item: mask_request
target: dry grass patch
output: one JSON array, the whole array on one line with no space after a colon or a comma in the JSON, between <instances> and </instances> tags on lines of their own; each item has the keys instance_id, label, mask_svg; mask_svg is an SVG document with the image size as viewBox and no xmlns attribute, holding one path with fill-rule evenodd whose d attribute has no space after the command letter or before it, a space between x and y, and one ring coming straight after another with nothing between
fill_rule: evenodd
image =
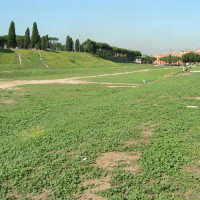
<instances>
[{"instance_id":1,"label":"dry grass patch","mask_svg":"<svg viewBox=\"0 0 200 200\"><path fill-rule=\"evenodd\" d=\"M0 103L7 104L14 104L15 102L15 100L11 99L6 99L8 100L4 100L0 101Z\"/></svg>"},{"instance_id":2,"label":"dry grass patch","mask_svg":"<svg viewBox=\"0 0 200 200\"><path fill-rule=\"evenodd\" d=\"M189 173L195 173L196 175L196 176L200 177L200 160L195 163L192 163L191 165L184 167L183 166L183 170Z\"/></svg>"},{"instance_id":3,"label":"dry grass patch","mask_svg":"<svg viewBox=\"0 0 200 200\"><path fill-rule=\"evenodd\" d=\"M135 175L139 169L139 165L136 165L132 166L128 166L122 169L126 170L124 171L129 171L131 174Z\"/></svg>"},{"instance_id":4,"label":"dry grass patch","mask_svg":"<svg viewBox=\"0 0 200 200\"><path fill-rule=\"evenodd\" d=\"M125 85L132 86L139 86L143 84L135 83L131 84L133 83L118 83L104 82L100 83L102 82L98 82L99 84L106 85L120 85L127 86Z\"/></svg>"},{"instance_id":5,"label":"dry grass patch","mask_svg":"<svg viewBox=\"0 0 200 200\"><path fill-rule=\"evenodd\" d=\"M193 73L200 73L200 71L199 70L196 70L192 71L189 72Z\"/></svg>"},{"instance_id":6,"label":"dry grass patch","mask_svg":"<svg viewBox=\"0 0 200 200\"><path fill-rule=\"evenodd\" d=\"M96 159L96 163L95 166L102 169L106 170L113 171L114 167L116 167L121 164L130 165L128 166L123 168L123 170L129 171L130 173L135 174L139 168L139 166L135 164L137 163L132 163L140 158L140 152L133 152L132 154L128 154L124 152L105 152L107 153L103 153ZM83 181L82 186L86 188L83 192L79 199L83 199L84 200L88 199L99 200L103 200L107 199L95 194L95 192L102 191L111 188L110 179L111 179L111 175L107 175L106 177L98 179L94 179ZM133 145L137 142L134 140L128 142L129 145Z\"/></svg>"},{"instance_id":7,"label":"dry grass patch","mask_svg":"<svg viewBox=\"0 0 200 200\"><path fill-rule=\"evenodd\" d=\"M87 180L81 184L84 185L82 186L89 189L84 190L84 191L80 198L78 199L82 199L84 200L89 199L98 200L102 200L106 199L102 197L95 194L95 192L100 191L101 191L111 188L110 181L111 176L109 175L106 176L106 177L99 179L95 179Z\"/></svg>"},{"instance_id":8,"label":"dry grass patch","mask_svg":"<svg viewBox=\"0 0 200 200\"><path fill-rule=\"evenodd\" d=\"M39 194L31 197L29 197L33 200L43 200L50 199L48 197L51 192L50 190L44 189L43 188L42 193Z\"/></svg>"},{"instance_id":9,"label":"dry grass patch","mask_svg":"<svg viewBox=\"0 0 200 200\"><path fill-rule=\"evenodd\" d=\"M149 123L142 123L140 127L142 130L143 138L147 138L152 135L153 130L156 125L157 124L153 124L149 125Z\"/></svg>"},{"instance_id":10,"label":"dry grass patch","mask_svg":"<svg viewBox=\"0 0 200 200\"><path fill-rule=\"evenodd\" d=\"M128 155L127 153L123 152L106 152L108 153L103 153L101 156L96 159L96 167L101 168L107 170L114 170L112 169L120 164L131 164L133 160L134 161L140 158L140 154L139 152L135 152L134 155Z\"/></svg>"},{"instance_id":11,"label":"dry grass patch","mask_svg":"<svg viewBox=\"0 0 200 200\"><path fill-rule=\"evenodd\" d=\"M110 85L105 87L112 88L134 88L138 86L126 86L128 85L121 86L117 85L119 86L112 86Z\"/></svg>"}]
</instances>

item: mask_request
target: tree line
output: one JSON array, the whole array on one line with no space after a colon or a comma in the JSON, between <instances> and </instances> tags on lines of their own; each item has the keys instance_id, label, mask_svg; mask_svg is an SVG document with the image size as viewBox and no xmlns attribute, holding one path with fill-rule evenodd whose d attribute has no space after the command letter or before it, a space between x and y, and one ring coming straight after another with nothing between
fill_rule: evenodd
<instances>
[{"instance_id":1,"label":"tree line","mask_svg":"<svg viewBox=\"0 0 200 200\"><path fill-rule=\"evenodd\" d=\"M152 56L142 56L141 59L141 63L146 64L153 64L153 62L157 60L157 58Z\"/></svg>"},{"instance_id":2,"label":"tree line","mask_svg":"<svg viewBox=\"0 0 200 200\"><path fill-rule=\"evenodd\" d=\"M3 48L5 44L7 47L8 48L15 48L17 47L21 49L29 49L33 48L37 49L48 50L49 48L53 49L55 45L54 41L58 41L58 38L52 37L48 37L48 35L40 37L37 26L37 23L35 22L33 23L32 34L30 37L30 32L29 28L27 28L24 35L23 36L19 35L16 35L15 30L15 25L13 21L12 21L9 28L8 35L2 36L0 36L0 48ZM59 46L58 43L57 46Z\"/></svg>"},{"instance_id":3,"label":"tree line","mask_svg":"<svg viewBox=\"0 0 200 200\"><path fill-rule=\"evenodd\" d=\"M81 44L80 43L79 39L76 39L74 43L73 39L69 36L67 36L65 46L58 42L59 39L55 37L50 37L47 35L40 37L36 22L33 23L32 34L30 37L30 30L28 27L26 30L24 36L16 35L15 30L15 25L13 21L12 21L9 28L8 35L4 36L0 36L0 48L3 48L5 44L8 48L15 48L17 47L21 49L30 49L53 50L67 51L72 52L72 51L79 52L86 52L105 59L117 62L134 62L135 59L140 57L141 56L141 52L137 51L129 50L121 48L115 47L110 46L109 44L96 42L89 39L88 39Z\"/></svg>"},{"instance_id":4,"label":"tree line","mask_svg":"<svg viewBox=\"0 0 200 200\"><path fill-rule=\"evenodd\" d=\"M116 62L134 62L135 59L141 56L141 52L137 51L129 50L121 48L115 47L113 47L106 43L101 43L93 41L88 39L80 45L80 51L90 53L104 59L110 60Z\"/></svg>"},{"instance_id":5,"label":"tree line","mask_svg":"<svg viewBox=\"0 0 200 200\"><path fill-rule=\"evenodd\" d=\"M197 63L195 62L199 63L200 61L200 55L196 53L192 52L188 53L187 53L182 56L182 61L185 63Z\"/></svg>"},{"instance_id":6,"label":"tree line","mask_svg":"<svg viewBox=\"0 0 200 200\"><path fill-rule=\"evenodd\" d=\"M160 61L164 61L170 65L173 63L177 63L178 61L182 61L182 58L181 57L169 55L169 56L164 57L160 58Z\"/></svg>"},{"instance_id":7,"label":"tree line","mask_svg":"<svg viewBox=\"0 0 200 200\"><path fill-rule=\"evenodd\" d=\"M170 65L173 63L177 63L178 61L182 61L184 63L194 63L198 62L199 64L200 60L200 55L196 53L192 52L184 54L183 53L182 57L174 56L170 55L165 57L160 58L160 61L164 61Z\"/></svg>"}]
</instances>

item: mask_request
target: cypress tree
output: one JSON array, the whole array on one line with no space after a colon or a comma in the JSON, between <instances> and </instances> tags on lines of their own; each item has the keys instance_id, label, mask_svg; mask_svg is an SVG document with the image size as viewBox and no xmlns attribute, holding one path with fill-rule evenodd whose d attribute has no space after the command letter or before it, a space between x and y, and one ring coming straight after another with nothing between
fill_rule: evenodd
<instances>
[{"instance_id":1,"label":"cypress tree","mask_svg":"<svg viewBox=\"0 0 200 200\"><path fill-rule=\"evenodd\" d=\"M44 50L46 49L45 44L45 37L44 35L41 39L41 49Z\"/></svg>"},{"instance_id":2,"label":"cypress tree","mask_svg":"<svg viewBox=\"0 0 200 200\"><path fill-rule=\"evenodd\" d=\"M38 31L37 25L35 21L33 24L33 27L31 39L31 47L34 48L39 48L40 44L39 45L40 41L40 37Z\"/></svg>"},{"instance_id":3,"label":"cypress tree","mask_svg":"<svg viewBox=\"0 0 200 200\"><path fill-rule=\"evenodd\" d=\"M75 51L78 52L80 51L80 43L78 38L75 42Z\"/></svg>"},{"instance_id":4,"label":"cypress tree","mask_svg":"<svg viewBox=\"0 0 200 200\"><path fill-rule=\"evenodd\" d=\"M73 51L74 49L74 44L72 38L70 38L70 51Z\"/></svg>"},{"instance_id":5,"label":"cypress tree","mask_svg":"<svg viewBox=\"0 0 200 200\"><path fill-rule=\"evenodd\" d=\"M30 44L30 33L29 28L27 28L25 33L24 44L24 48L27 49L29 48Z\"/></svg>"},{"instance_id":6,"label":"cypress tree","mask_svg":"<svg viewBox=\"0 0 200 200\"><path fill-rule=\"evenodd\" d=\"M65 48L66 51L70 51L70 45L71 47L70 42L71 44L70 40L70 36L67 36Z\"/></svg>"},{"instance_id":7,"label":"cypress tree","mask_svg":"<svg viewBox=\"0 0 200 200\"><path fill-rule=\"evenodd\" d=\"M37 36L39 37L38 41L35 46L36 49L41 49L41 40L40 35Z\"/></svg>"},{"instance_id":8,"label":"cypress tree","mask_svg":"<svg viewBox=\"0 0 200 200\"><path fill-rule=\"evenodd\" d=\"M48 47L49 49L49 38L47 34L45 37L45 49L46 51Z\"/></svg>"},{"instance_id":9,"label":"cypress tree","mask_svg":"<svg viewBox=\"0 0 200 200\"><path fill-rule=\"evenodd\" d=\"M8 47L11 48L15 48L17 45L16 38L15 29L15 25L13 21L12 20L9 28L8 37Z\"/></svg>"}]
</instances>

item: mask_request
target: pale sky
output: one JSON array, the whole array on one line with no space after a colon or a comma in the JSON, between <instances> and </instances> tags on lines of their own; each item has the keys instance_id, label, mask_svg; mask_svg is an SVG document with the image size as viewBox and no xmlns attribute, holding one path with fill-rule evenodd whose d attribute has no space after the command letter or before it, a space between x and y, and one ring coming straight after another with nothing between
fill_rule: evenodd
<instances>
[{"instance_id":1,"label":"pale sky","mask_svg":"<svg viewBox=\"0 0 200 200\"><path fill-rule=\"evenodd\" d=\"M199 10L200 6L200 0L0 0L0 5L1 9L0 16L0 35L7 35L10 22L15 21L16 35L24 35L27 26L32 30L33 21L37 23L40 36L46 35L58 37L61 43L65 44L66 36L70 35L74 40L78 38L82 42L88 38L98 42L104 42L117 47L140 51L144 54L163 53L167 53L172 49L178 51L187 48L194 50L200 48L200 26L199 24L200 14Z\"/></svg>"}]
</instances>

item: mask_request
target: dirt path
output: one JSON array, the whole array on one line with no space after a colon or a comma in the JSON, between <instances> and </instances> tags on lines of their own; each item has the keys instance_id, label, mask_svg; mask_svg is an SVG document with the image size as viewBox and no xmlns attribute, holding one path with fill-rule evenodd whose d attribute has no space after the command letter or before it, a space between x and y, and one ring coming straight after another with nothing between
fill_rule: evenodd
<instances>
[{"instance_id":1,"label":"dirt path","mask_svg":"<svg viewBox=\"0 0 200 200\"><path fill-rule=\"evenodd\" d=\"M39 49L40 60L47 69L48 67L48 66L43 60L40 50Z\"/></svg>"},{"instance_id":2,"label":"dirt path","mask_svg":"<svg viewBox=\"0 0 200 200\"><path fill-rule=\"evenodd\" d=\"M157 69L146 69L142 70L134 71L115 73L111 74L106 74L87 76L71 78L60 79L48 80L25 80L7 81L1 81L0 84L0 89L6 89L15 87L23 85L41 84L52 84L56 83L65 84L102 84L108 84L106 83L91 82L89 81L81 80L79 79L92 78L99 77L114 76L128 74L143 72L151 71L155 70L159 70ZM116 85L120 83L112 83L112 85ZM137 84L128 84L131 85L139 85ZM167 67L166 69L168 69Z\"/></svg>"},{"instance_id":3,"label":"dirt path","mask_svg":"<svg viewBox=\"0 0 200 200\"><path fill-rule=\"evenodd\" d=\"M19 63L20 63L21 66L22 62L21 55L16 49L15 51L17 54Z\"/></svg>"},{"instance_id":4,"label":"dirt path","mask_svg":"<svg viewBox=\"0 0 200 200\"><path fill-rule=\"evenodd\" d=\"M200 73L200 69L199 71L189 71L192 73Z\"/></svg>"}]
</instances>

